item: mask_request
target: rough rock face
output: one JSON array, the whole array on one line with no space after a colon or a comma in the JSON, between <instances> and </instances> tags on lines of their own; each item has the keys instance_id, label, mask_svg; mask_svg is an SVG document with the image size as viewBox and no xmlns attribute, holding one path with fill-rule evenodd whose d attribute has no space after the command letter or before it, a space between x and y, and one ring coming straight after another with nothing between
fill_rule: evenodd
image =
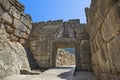
<instances>
[{"instance_id":1,"label":"rough rock face","mask_svg":"<svg viewBox=\"0 0 120 80\"><path fill-rule=\"evenodd\" d=\"M58 49L57 56L56 60L57 58L56 62L57 60L56 64L57 66L62 65L75 65L75 55L71 53L69 53L69 52L62 49Z\"/></svg>"},{"instance_id":2,"label":"rough rock face","mask_svg":"<svg viewBox=\"0 0 120 80\"><path fill-rule=\"evenodd\" d=\"M0 29L0 78L3 78L7 76L16 74L20 74L20 70L30 70L29 64L27 59L26 52L21 44L17 42L12 42L7 39L4 33L5 33L4 31Z\"/></svg>"}]
</instances>

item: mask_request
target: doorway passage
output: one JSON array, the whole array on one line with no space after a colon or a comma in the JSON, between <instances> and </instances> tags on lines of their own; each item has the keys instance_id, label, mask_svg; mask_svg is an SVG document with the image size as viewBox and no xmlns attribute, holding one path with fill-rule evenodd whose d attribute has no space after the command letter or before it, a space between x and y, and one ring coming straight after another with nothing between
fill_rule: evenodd
<instances>
[{"instance_id":1,"label":"doorway passage","mask_svg":"<svg viewBox=\"0 0 120 80\"><path fill-rule=\"evenodd\" d=\"M56 66L75 66L75 48L57 48L56 62Z\"/></svg>"}]
</instances>

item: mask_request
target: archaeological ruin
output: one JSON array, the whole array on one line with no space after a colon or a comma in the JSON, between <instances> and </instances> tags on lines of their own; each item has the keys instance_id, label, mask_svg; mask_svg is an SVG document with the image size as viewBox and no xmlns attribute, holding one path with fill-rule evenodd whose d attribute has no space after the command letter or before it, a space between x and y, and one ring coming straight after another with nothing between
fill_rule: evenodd
<instances>
[{"instance_id":1,"label":"archaeological ruin","mask_svg":"<svg viewBox=\"0 0 120 80\"><path fill-rule=\"evenodd\" d=\"M24 11L24 5L22 4L17 0L0 0L0 80L114 80L120 80L120 0L91 0L91 3L90 8L85 8L86 18L87 16L87 23L85 24L81 24L79 19L72 19L67 21L59 20L43 22L38 22L34 23L32 22L32 18L29 14L25 14ZM71 74L68 78L61 77L59 74L56 79L53 77L54 79L50 76L51 79L45 79L40 77L47 77L44 75L42 75L42 71L46 71L50 69L50 70L56 67L57 61L56 56L57 58L57 52L59 48L74 48L75 50L75 70L73 76L76 75L75 79L71 78ZM85 74L85 75L80 73L82 72L89 73L94 77L94 79ZM81 78L81 75L88 78ZM52 70L51 74L54 72Z\"/></svg>"}]
</instances>

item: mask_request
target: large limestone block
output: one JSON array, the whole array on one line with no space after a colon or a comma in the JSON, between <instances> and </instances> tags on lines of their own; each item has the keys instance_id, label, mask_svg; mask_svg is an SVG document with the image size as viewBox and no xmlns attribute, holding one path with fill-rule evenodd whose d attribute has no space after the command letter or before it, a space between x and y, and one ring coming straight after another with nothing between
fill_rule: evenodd
<instances>
[{"instance_id":1,"label":"large limestone block","mask_svg":"<svg viewBox=\"0 0 120 80\"><path fill-rule=\"evenodd\" d=\"M14 33L14 29L9 25L5 25L6 29L6 32L10 34L13 34Z\"/></svg>"},{"instance_id":2,"label":"large limestone block","mask_svg":"<svg viewBox=\"0 0 120 80\"><path fill-rule=\"evenodd\" d=\"M120 26L119 21L120 23L120 18L119 14L120 10L119 11L120 7L116 5L117 6L115 6L111 9L104 22L102 30L103 37L105 41L109 41L110 40L115 36L119 34L120 34L119 30L120 32Z\"/></svg>"},{"instance_id":3,"label":"large limestone block","mask_svg":"<svg viewBox=\"0 0 120 80\"><path fill-rule=\"evenodd\" d=\"M20 73L19 72L18 68L16 66L17 64L19 62L15 63L16 65L14 65L12 60L13 56L12 58L13 55L11 53L12 49L11 51L10 45L9 47L8 44L6 42L7 38L6 40L6 36L5 36L3 31L1 29L0 32L0 57L1 55L0 60L0 76L1 78L5 77L9 75L16 74ZM15 53L14 56L16 56ZM17 57L16 59L18 59Z\"/></svg>"},{"instance_id":4,"label":"large limestone block","mask_svg":"<svg viewBox=\"0 0 120 80\"><path fill-rule=\"evenodd\" d=\"M5 23L12 24L12 18L8 13L4 12L2 15L2 19L3 19Z\"/></svg>"},{"instance_id":5,"label":"large limestone block","mask_svg":"<svg viewBox=\"0 0 120 80\"><path fill-rule=\"evenodd\" d=\"M0 0L0 5L7 11L9 11L11 5L9 1L10 0Z\"/></svg>"},{"instance_id":6,"label":"large limestone block","mask_svg":"<svg viewBox=\"0 0 120 80\"><path fill-rule=\"evenodd\" d=\"M26 15L25 15L21 17L21 22L26 25L28 29L31 29L32 28L30 18L30 16Z\"/></svg>"},{"instance_id":7,"label":"large limestone block","mask_svg":"<svg viewBox=\"0 0 120 80\"><path fill-rule=\"evenodd\" d=\"M98 57L98 62L101 69L101 72L105 73L109 73L111 71L110 66L110 61L109 56L107 50L107 46L105 45L103 45L101 49L97 52L98 56L97 59Z\"/></svg>"},{"instance_id":8,"label":"large limestone block","mask_svg":"<svg viewBox=\"0 0 120 80\"><path fill-rule=\"evenodd\" d=\"M19 43L18 42L14 42L13 44L12 42L12 45L14 48L15 53L20 57L20 60L19 61L21 62L20 66L21 64L21 68L19 69L21 69L25 70L23 69L28 70L30 69L29 64L27 59L27 55L25 50L23 46Z\"/></svg>"},{"instance_id":9,"label":"large limestone block","mask_svg":"<svg viewBox=\"0 0 120 80\"><path fill-rule=\"evenodd\" d=\"M109 55L110 61L112 72L113 73L119 73L120 71L120 36L118 36L110 42L108 44L108 49L109 53L108 51Z\"/></svg>"},{"instance_id":10,"label":"large limestone block","mask_svg":"<svg viewBox=\"0 0 120 80\"><path fill-rule=\"evenodd\" d=\"M114 36L120 34L120 5L115 4L117 5L113 6L108 15L106 19L107 20L109 24L107 25L109 26L111 31Z\"/></svg>"},{"instance_id":11,"label":"large limestone block","mask_svg":"<svg viewBox=\"0 0 120 80\"><path fill-rule=\"evenodd\" d=\"M20 12L14 7L16 6L11 6L9 14L10 13L14 18L19 19L20 19Z\"/></svg>"},{"instance_id":12,"label":"large limestone block","mask_svg":"<svg viewBox=\"0 0 120 80\"><path fill-rule=\"evenodd\" d=\"M14 35L19 36L17 37L22 37L22 31L17 29L15 29Z\"/></svg>"},{"instance_id":13,"label":"large limestone block","mask_svg":"<svg viewBox=\"0 0 120 80\"><path fill-rule=\"evenodd\" d=\"M14 19L13 27L25 32L27 31L27 27L22 23L18 20L16 19Z\"/></svg>"}]
</instances>

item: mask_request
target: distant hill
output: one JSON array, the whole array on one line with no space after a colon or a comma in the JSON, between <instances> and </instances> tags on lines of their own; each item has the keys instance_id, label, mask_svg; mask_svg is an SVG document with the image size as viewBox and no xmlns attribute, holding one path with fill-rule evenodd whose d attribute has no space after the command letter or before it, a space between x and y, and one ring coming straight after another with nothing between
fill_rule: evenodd
<instances>
[{"instance_id":1,"label":"distant hill","mask_svg":"<svg viewBox=\"0 0 120 80\"><path fill-rule=\"evenodd\" d=\"M62 48L66 51L69 51L70 53L75 54L75 49L73 48Z\"/></svg>"}]
</instances>

